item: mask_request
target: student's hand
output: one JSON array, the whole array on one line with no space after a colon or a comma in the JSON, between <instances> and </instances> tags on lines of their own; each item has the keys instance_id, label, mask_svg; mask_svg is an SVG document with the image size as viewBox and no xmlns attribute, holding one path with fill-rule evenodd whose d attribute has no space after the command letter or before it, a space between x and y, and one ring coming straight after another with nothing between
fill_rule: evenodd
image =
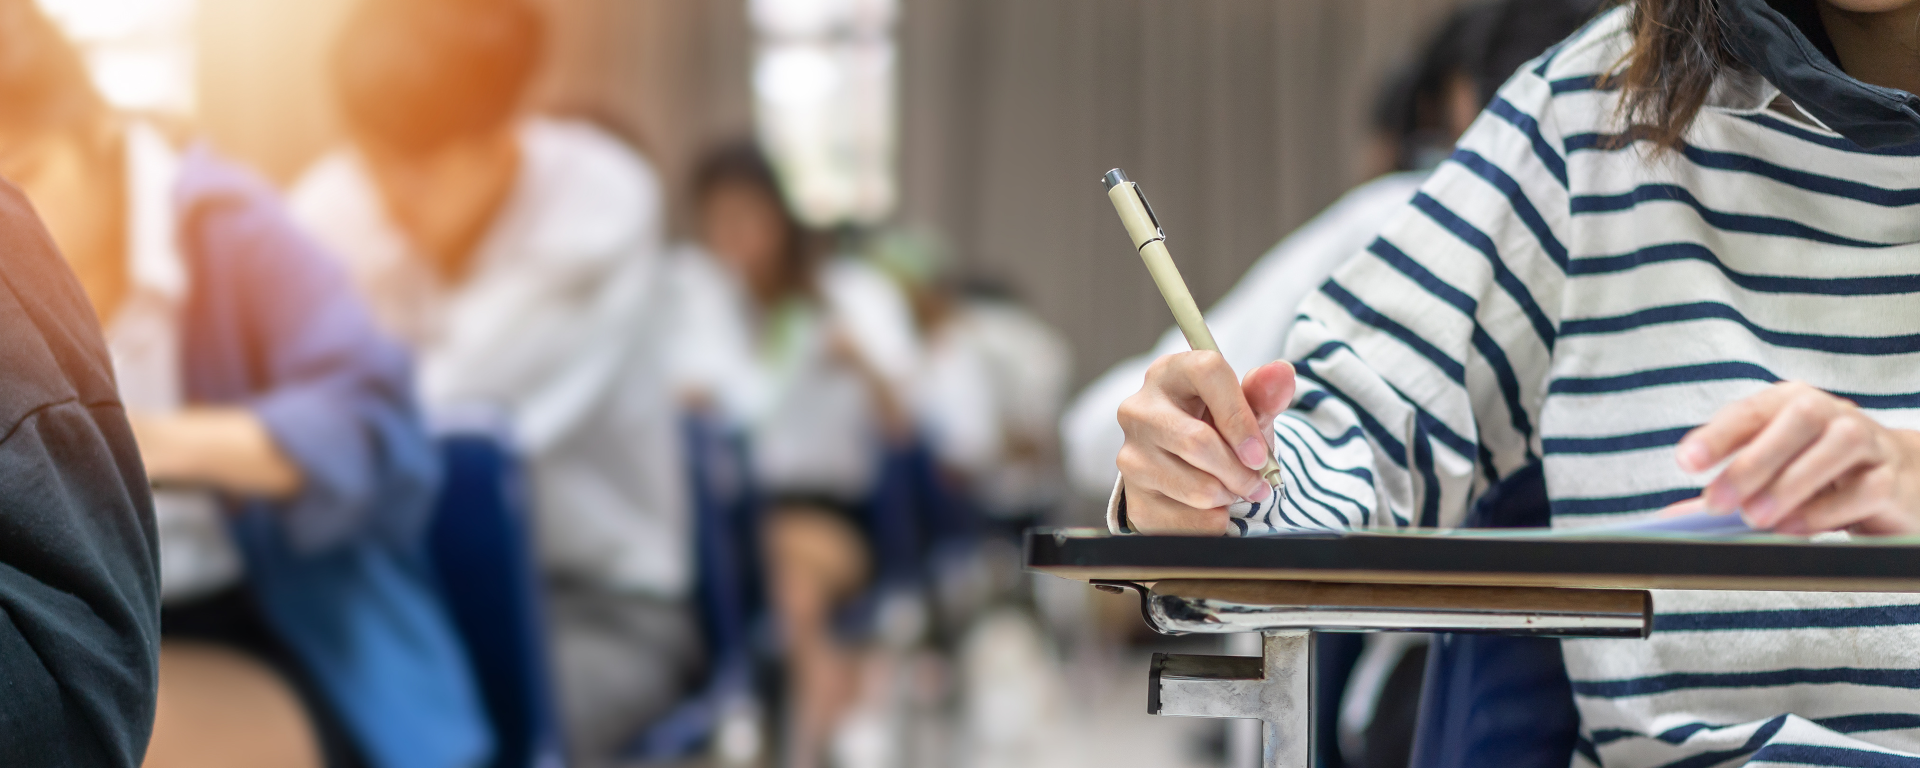
<instances>
[{"instance_id":1,"label":"student's hand","mask_svg":"<svg viewBox=\"0 0 1920 768\"><path fill-rule=\"evenodd\" d=\"M1890 429L1874 421L1853 403L1802 383L1786 381L1728 407L1683 438L1675 451L1682 470L1702 472L1731 457L1731 462L1696 501L1682 503L1724 513L1740 509L1753 527L1795 534L1846 529L1865 534L1903 534L1920 532L1920 432Z\"/></svg>"},{"instance_id":2,"label":"student's hand","mask_svg":"<svg viewBox=\"0 0 1920 768\"><path fill-rule=\"evenodd\" d=\"M1149 368L1143 388L1122 403L1117 416L1127 438L1116 460L1125 484L1128 525L1141 533L1222 535L1230 526L1226 507L1242 498L1263 502L1273 492L1258 473L1267 460L1273 419L1290 404L1295 390L1294 369L1286 362L1274 362L1250 372L1241 382L1219 353L1194 351L1161 357Z\"/></svg>"},{"instance_id":3,"label":"student's hand","mask_svg":"<svg viewBox=\"0 0 1920 768\"><path fill-rule=\"evenodd\" d=\"M280 500L291 498L301 490L305 481L301 469L280 448L264 424L252 411L234 407L194 407L165 415L130 411L127 416L151 483L158 485L180 485L208 487L239 495Z\"/></svg>"}]
</instances>

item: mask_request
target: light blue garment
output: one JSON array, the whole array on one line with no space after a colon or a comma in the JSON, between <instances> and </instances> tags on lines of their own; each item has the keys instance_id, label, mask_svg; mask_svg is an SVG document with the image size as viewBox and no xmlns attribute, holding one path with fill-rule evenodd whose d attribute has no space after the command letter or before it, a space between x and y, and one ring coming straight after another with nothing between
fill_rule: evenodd
<instances>
[{"instance_id":1,"label":"light blue garment","mask_svg":"<svg viewBox=\"0 0 1920 768\"><path fill-rule=\"evenodd\" d=\"M287 503L243 502L232 528L244 556L249 584L269 625L301 661L374 768L464 768L485 763L493 749L492 736L465 653L431 576L422 541L439 477L438 459L412 396L411 364L405 350L379 333L342 271L289 221L270 186L201 148L187 153L176 193L181 246L192 277L181 320L187 400L196 404L248 405L260 417L280 448L301 468L305 482L300 496Z\"/></svg>"}]
</instances>

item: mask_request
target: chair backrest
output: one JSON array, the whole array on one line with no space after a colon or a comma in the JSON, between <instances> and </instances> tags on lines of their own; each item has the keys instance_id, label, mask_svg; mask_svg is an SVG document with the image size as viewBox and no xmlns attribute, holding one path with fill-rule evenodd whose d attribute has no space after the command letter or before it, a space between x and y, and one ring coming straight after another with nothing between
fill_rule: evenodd
<instances>
[{"instance_id":1,"label":"chair backrest","mask_svg":"<svg viewBox=\"0 0 1920 768\"><path fill-rule=\"evenodd\" d=\"M765 609L762 585L760 526L761 500L752 480L744 436L711 414L691 413L682 417L682 442L688 475L689 500L693 515L697 599L707 635L709 658L721 658L744 652L750 641L751 625Z\"/></svg>"},{"instance_id":2,"label":"chair backrest","mask_svg":"<svg viewBox=\"0 0 1920 768\"><path fill-rule=\"evenodd\" d=\"M762 501L752 480L744 436L712 413L690 412L681 417L682 445L686 463L695 552L695 598L705 634L709 670L707 683L633 738L625 754L639 762L662 762L685 759L710 737L729 707L751 693L754 677L756 627L762 626L767 609L763 586L760 534Z\"/></svg>"},{"instance_id":3,"label":"chair backrest","mask_svg":"<svg viewBox=\"0 0 1920 768\"><path fill-rule=\"evenodd\" d=\"M922 582L934 575L928 571L939 551L970 546L980 534L980 521L965 493L941 473L938 462L924 436L916 436L902 444L889 446L882 452L880 468L874 490L866 502L864 511L875 557L876 582L883 586Z\"/></svg>"},{"instance_id":4,"label":"chair backrest","mask_svg":"<svg viewBox=\"0 0 1920 768\"><path fill-rule=\"evenodd\" d=\"M429 553L454 622L465 644L496 734L495 768L557 768L563 761L544 639L544 623L539 579L530 545L528 506L517 461L498 439L484 434L454 434L439 440L446 474L428 535Z\"/></svg>"}]
</instances>

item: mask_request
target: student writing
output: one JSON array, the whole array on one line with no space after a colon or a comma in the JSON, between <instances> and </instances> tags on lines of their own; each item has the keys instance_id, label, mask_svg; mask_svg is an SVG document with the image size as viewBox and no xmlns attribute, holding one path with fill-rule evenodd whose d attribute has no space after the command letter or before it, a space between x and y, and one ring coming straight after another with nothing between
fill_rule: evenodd
<instances>
[{"instance_id":1,"label":"student writing","mask_svg":"<svg viewBox=\"0 0 1920 768\"><path fill-rule=\"evenodd\" d=\"M1743 510L1754 522L1782 530L1915 531L1920 519L1920 392L1916 392L1920 222L1911 213L1920 131L1912 106L1920 75L1909 42L1920 3L1643 0L1610 12L1513 76L1446 162L1373 241L1308 299L1290 333L1286 358L1237 378L1218 356L1194 352L1162 358L1118 414L1127 436L1111 523L1143 532L1254 532L1279 526L1394 527L1459 525L1472 501L1529 472L1542 471L1555 526L1572 527L1656 514L1675 503ZM1818 764L1920 753L1920 734L1902 713L1915 711L1914 600L1898 595L1658 593L1654 636L1645 642L1569 641L1564 648L1583 727L1577 764L1662 765L1681 760ZM1262 440L1274 440L1289 486L1275 504L1235 504L1255 491ZM1731 457L1725 473L1704 472Z\"/></svg>"}]
</instances>

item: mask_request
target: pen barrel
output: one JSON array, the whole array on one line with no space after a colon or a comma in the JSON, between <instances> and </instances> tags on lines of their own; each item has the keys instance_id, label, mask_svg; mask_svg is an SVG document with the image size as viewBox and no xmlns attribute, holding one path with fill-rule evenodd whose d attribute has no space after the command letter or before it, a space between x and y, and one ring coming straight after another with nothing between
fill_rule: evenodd
<instances>
[{"instance_id":1,"label":"pen barrel","mask_svg":"<svg viewBox=\"0 0 1920 768\"><path fill-rule=\"evenodd\" d=\"M1107 192L1130 238L1191 348L1218 352L1218 347L1204 321L1204 317L1172 259L1159 228L1141 200L1132 183L1116 184Z\"/></svg>"},{"instance_id":2,"label":"pen barrel","mask_svg":"<svg viewBox=\"0 0 1920 768\"><path fill-rule=\"evenodd\" d=\"M1128 234L1191 348L1197 350L1219 352L1218 347L1197 305L1165 246L1164 235L1133 183L1121 177L1108 188L1108 195ZM1286 485L1277 461L1269 448L1266 464L1260 470L1261 477L1276 490Z\"/></svg>"},{"instance_id":3,"label":"pen barrel","mask_svg":"<svg viewBox=\"0 0 1920 768\"><path fill-rule=\"evenodd\" d=\"M1139 249L1141 257L1167 303L1178 326L1192 349L1218 352L1219 348L1204 321L1204 316L1198 307L1172 259L1163 241L1154 240Z\"/></svg>"}]
</instances>

